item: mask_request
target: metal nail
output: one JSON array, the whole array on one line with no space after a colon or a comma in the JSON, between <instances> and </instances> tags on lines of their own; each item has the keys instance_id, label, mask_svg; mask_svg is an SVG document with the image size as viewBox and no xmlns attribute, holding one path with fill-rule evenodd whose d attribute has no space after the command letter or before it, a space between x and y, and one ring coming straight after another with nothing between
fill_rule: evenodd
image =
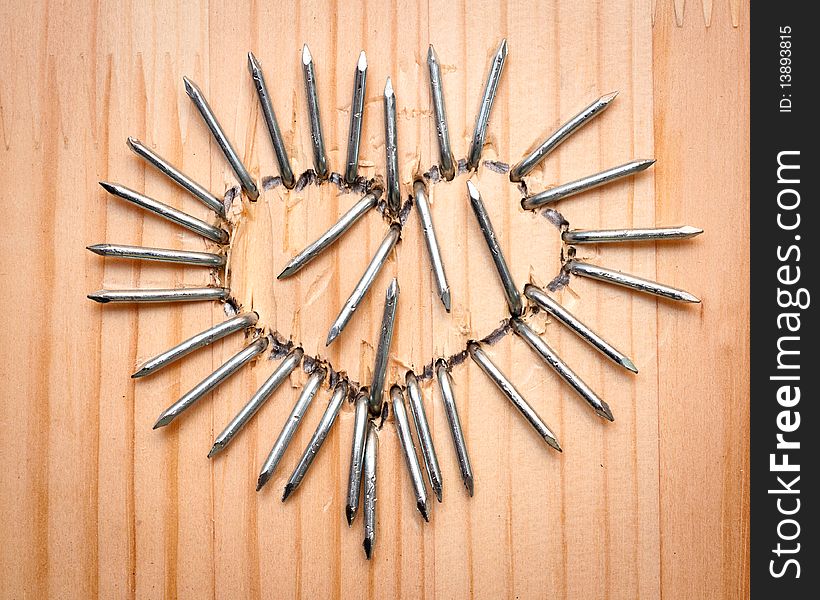
<instances>
[{"instance_id":1,"label":"metal nail","mask_svg":"<svg viewBox=\"0 0 820 600\"><path fill-rule=\"evenodd\" d=\"M212 253L136 246L104 243L88 246L87 249L98 255L108 257L164 262L216 268L224 266L226 261L225 256Z\"/></svg>"},{"instance_id":2,"label":"metal nail","mask_svg":"<svg viewBox=\"0 0 820 600\"><path fill-rule=\"evenodd\" d=\"M318 94L315 70L313 60L307 44L304 44L302 54L302 64L307 101L309 120L314 157L314 166L318 179L326 179L329 174L320 118Z\"/></svg>"},{"instance_id":3,"label":"metal nail","mask_svg":"<svg viewBox=\"0 0 820 600\"><path fill-rule=\"evenodd\" d=\"M682 226L671 228L618 229L608 230L570 230L562 232L562 238L565 243L572 244L599 243L611 243L645 241L656 241L677 240L691 238L703 233L702 229L690 226Z\"/></svg>"},{"instance_id":4,"label":"metal nail","mask_svg":"<svg viewBox=\"0 0 820 600\"><path fill-rule=\"evenodd\" d=\"M479 192L472 182L468 180L467 187L472 207L480 228L488 247L503 288L510 312L514 316L522 315L523 307L520 295L499 244L491 222Z\"/></svg>"},{"instance_id":5,"label":"metal nail","mask_svg":"<svg viewBox=\"0 0 820 600\"><path fill-rule=\"evenodd\" d=\"M510 170L510 181L519 182L525 176L550 153L575 132L605 111L618 94L616 91L600 97L573 117L563 124L540 145Z\"/></svg>"},{"instance_id":6,"label":"metal nail","mask_svg":"<svg viewBox=\"0 0 820 600\"><path fill-rule=\"evenodd\" d=\"M435 364L436 375L450 430L462 479L471 498L474 493L474 479L466 444L454 398L452 381L446 361L439 359Z\"/></svg>"},{"instance_id":7,"label":"metal nail","mask_svg":"<svg viewBox=\"0 0 820 600\"><path fill-rule=\"evenodd\" d=\"M548 445L560 452L561 448L555 436L549 428L513 385L481 349L477 343L470 343L469 348L469 354L473 360L523 416L526 420Z\"/></svg>"},{"instance_id":8,"label":"metal nail","mask_svg":"<svg viewBox=\"0 0 820 600\"><path fill-rule=\"evenodd\" d=\"M386 164L386 194L387 206L392 217L397 218L401 205L400 186L398 164L396 100L390 77L388 77L385 85L384 92L385 138Z\"/></svg>"},{"instance_id":9,"label":"metal nail","mask_svg":"<svg viewBox=\"0 0 820 600\"><path fill-rule=\"evenodd\" d=\"M447 312L451 311L451 296L433 223L429 204L427 199L426 186L423 181L417 180L414 184L414 195L424 238L430 259L438 294Z\"/></svg>"},{"instance_id":10,"label":"metal nail","mask_svg":"<svg viewBox=\"0 0 820 600\"><path fill-rule=\"evenodd\" d=\"M228 232L152 198L148 197L122 185L106 182L99 182L102 187L109 193L164 218L217 243L224 244L228 242L229 238Z\"/></svg>"},{"instance_id":11,"label":"metal nail","mask_svg":"<svg viewBox=\"0 0 820 600\"><path fill-rule=\"evenodd\" d=\"M255 325L259 317L255 310L234 317L205 330L169 349L145 361L131 377L138 378L151 374L180 359L196 350L207 346L235 332L247 329Z\"/></svg>"},{"instance_id":12,"label":"metal nail","mask_svg":"<svg viewBox=\"0 0 820 600\"><path fill-rule=\"evenodd\" d=\"M359 304L370 288L397 242L400 236L400 227L395 223L389 230L367 267L364 273L344 305L329 331L326 342L326 346L330 345L343 330L356 310Z\"/></svg>"},{"instance_id":13,"label":"metal nail","mask_svg":"<svg viewBox=\"0 0 820 600\"><path fill-rule=\"evenodd\" d=\"M179 302L213 300L224 300L229 296L230 290L220 287L191 287L189 288L155 289L142 289L112 290L102 289L87 295L88 298L102 304L113 302L128 303L138 303Z\"/></svg>"},{"instance_id":14,"label":"metal nail","mask_svg":"<svg viewBox=\"0 0 820 600\"><path fill-rule=\"evenodd\" d=\"M588 403L599 416L610 421L614 420L610 407L576 374L569 368L551 347L526 324L518 319L512 319L511 324L513 329L544 361L548 365Z\"/></svg>"},{"instance_id":15,"label":"metal nail","mask_svg":"<svg viewBox=\"0 0 820 600\"><path fill-rule=\"evenodd\" d=\"M365 532L363 545L367 560L371 559L376 539L377 470L378 454L378 436L375 422L371 419L368 424L364 462L364 528Z\"/></svg>"},{"instance_id":16,"label":"metal nail","mask_svg":"<svg viewBox=\"0 0 820 600\"><path fill-rule=\"evenodd\" d=\"M292 259L288 263L282 272L278 275L277 279L284 279L296 273L330 246L344 234L358 219L375 206L382 191L378 189L373 192L367 194L352 207L332 226L319 238L308 246Z\"/></svg>"},{"instance_id":17,"label":"metal nail","mask_svg":"<svg viewBox=\"0 0 820 600\"><path fill-rule=\"evenodd\" d=\"M355 411L348 485L346 508L346 516L349 527L355 518L359 503L368 423L368 406L369 390L364 387L359 390L355 400Z\"/></svg>"},{"instance_id":18,"label":"metal nail","mask_svg":"<svg viewBox=\"0 0 820 600\"><path fill-rule=\"evenodd\" d=\"M526 197L521 202L522 207L528 211L542 206L615 181L644 170L654 164L655 159L640 159L567 183L550 188L537 194Z\"/></svg>"},{"instance_id":19,"label":"metal nail","mask_svg":"<svg viewBox=\"0 0 820 600\"><path fill-rule=\"evenodd\" d=\"M251 419L268 399L280 386L301 361L303 356L303 349L294 347L274 371L244 406L217 437L214 442L212 448L208 454L208 458L211 458L226 448L239 432Z\"/></svg>"},{"instance_id":20,"label":"metal nail","mask_svg":"<svg viewBox=\"0 0 820 600\"><path fill-rule=\"evenodd\" d=\"M371 416L381 415L383 393L390 348L393 336L398 301L400 292L397 279L393 278L386 291L383 313L380 329L379 342L377 348L370 392L369 409Z\"/></svg>"},{"instance_id":21,"label":"metal nail","mask_svg":"<svg viewBox=\"0 0 820 600\"><path fill-rule=\"evenodd\" d=\"M253 202L260 196L257 187L222 128L202 92L189 78L183 77L186 92L191 99L238 178L242 187Z\"/></svg>"},{"instance_id":22,"label":"metal nail","mask_svg":"<svg viewBox=\"0 0 820 600\"><path fill-rule=\"evenodd\" d=\"M179 186L187 191L220 216L225 217L225 208L224 203L209 191L154 152L137 139L133 137L127 137L127 144L133 152L144 159Z\"/></svg>"},{"instance_id":23,"label":"metal nail","mask_svg":"<svg viewBox=\"0 0 820 600\"><path fill-rule=\"evenodd\" d=\"M454 161L450 143L450 139L443 93L442 78L438 58L432 45L429 46L427 59L429 70L432 101L437 134L440 152L440 169L445 180L450 181L455 177Z\"/></svg>"},{"instance_id":24,"label":"metal nail","mask_svg":"<svg viewBox=\"0 0 820 600\"><path fill-rule=\"evenodd\" d=\"M282 499L283 502L297 489L302 481L334 424L348 392L348 383L344 380L339 380L335 386L329 403L313 435L285 487Z\"/></svg>"},{"instance_id":25,"label":"metal nail","mask_svg":"<svg viewBox=\"0 0 820 600\"><path fill-rule=\"evenodd\" d=\"M347 153L347 162L345 174L345 181L350 185L354 184L358 176L358 166L361 134L363 121L367 70L366 52L361 51L357 64L354 77L354 89L352 99L350 124Z\"/></svg>"},{"instance_id":26,"label":"metal nail","mask_svg":"<svg viewBox=\"0 0 820 600\"><path fill-rule=\"evenodd\" d=\"M618 350L582 322L565 308L549 296L541 289L531 284L526 284L524 292L526 297L563 323L573 331L582 339L615 363L620 365L637 374L638 370L630 358Z\"/></svg>"},{"instance_id":27,"label":"metal nail","mask_svg":"<svg viewBox=\"0 0 820 600\"><path fill-rule=\"evenodd\" d=\"M323 367L317 367L310 375L302 390L298 399L264 463L258 478L256 490L258 491L269 481L286 450L293 436L297 430L307 409L325 377L326 371Z\"/></svg>"},{"instance_id":28,"label":"metal nail","mask_svg":"<svg viewBox=\"0 0 820 600\"><path fill-rule=\"evenodd\" d=\"M154 424L153 429L167 426L182 413L203 397L211 392L218 386L239 370L252 359L264 352L268 345L269 341L267 337L261 337L248 345L229 359L163 412Z\"/></svg>"},{"instance_id":29,"label":"metal nail","mask_svg":"<svg viewBox=\"0 0 820 600\"><path fill-rule=\"evenodd\" d=\"M494 102L507 53L507 40L503 39L493 58L492 63L485 86L479 110L476 119L473 136L467 163L469 169L477 169L482 152L491 110Z\"/></svg>"},{"instance_id":30,"label":"metal nail","mask_svg":"<svg viewBox=\"0 0 820 600\"><path fill-rule=\"evenodd\" d=\"M408 400L425 466L431 486L439 502L442 502L442 477L431 433L424 406L420 387L417 379L413 371L408 371L405 378Z\"/></svg>"},{"instance_id":31,"label":"metal nail","mask_svg":"<svg viewBox=\"0 0 820 600\"><path fill-rule=\"evenodd\" d=\"M284 186L289 189L293 188L295 184L295 179L293 174L283 138L276 117L260 64L252 52L248 52L248 68L254 83L260 103L264 119L267 126L279 167L279 172Z\"/></svg>"},{"instance_id":32,"label":"metal nail","mask_svg":"<svg viewBox=\"0 0 820 600\"><path fill-rule=\"evenodd\" d=\"M417 507L426 522L429 518L426 490L420 465L417 456L408 421L403 395L400 387L393 385L390 391L390 395L393 407L393 415L398 435L415 494Z\"/></svg>"},{"instance_id":33,"label":"metal nail","mask_svg":"<svg viewBox=\"0 0 820 600\"><path fill-rule=\"evenodd\" d=\"M573 274L633 289L641 292L655 295L678 301L694 303L700 303L700 299L688 292L670 286L617 271L573 260L567 265Z\"/></svg>"}]
</instances>

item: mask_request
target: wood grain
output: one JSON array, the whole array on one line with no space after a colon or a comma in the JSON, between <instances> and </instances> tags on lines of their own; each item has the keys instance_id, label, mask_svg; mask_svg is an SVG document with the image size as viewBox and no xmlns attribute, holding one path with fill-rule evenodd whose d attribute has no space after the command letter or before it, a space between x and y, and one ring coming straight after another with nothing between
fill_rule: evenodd
<instances>
[{"instance_id":1,"label":"wood grain","mask_svg":"<svg viewBox=\"0 0 820 600\"><path fill-rule=\"evenodd\" d=\"M0 333L0 423L10 434L0 446L0 598L141 597L743 598L749 595L748 393L749 5L738 0L646 0L430 3L320 0L294 3L192 2L153 6L106 3L2 3L0 17L10 51L0 61L1 198L10 219L0 245L0 272L9 291ZM519 340L508 336L487 351L556 432L565 452L549 451L470 361L453 369L456 393L477 480L474 499L463 490L437 389L428 380L422 386L444 477L444 503L433 506L430 525L419 519L391 421L381 431L378 543L372 564L364 561L360 517L349 530L342 515L354 411L346 405L303 486L283 505L278 494L330 398L326 387L319 393L276 476L260 494L253 490L258 470L295 399L305 375L297 372L222 456L205 459L213 439L275 366L264 358L242 371L168 429L150 430L159 412L242 346L237 334L142 381L128 379L138 362L225 318L220 305L101 307L84 298L93 289L207 284L216 280L205 270L99 259L84 248L103 241L195 249L207 247L201 239L103 194L97 180L117 181L207 219L208 211L141 163L124 144L134 134L217 194L236 185L235 177L182 89L183 74L198 82L255 179L276 174L274 156L245 63L248 49L261 60L296 173L312 163L299 55L307 41L316 62L325 137L333 170L343 170L354 64L363 47L370 63L360 172L369 177L383 173L382 89L389 74L398 97L400 166L404 192L437 158L425 60L431 41L441 59L454 151L464 157L491 54L504 36L511 49L492 116L483 158L513 163L554 127L604 92L621 91L611 109L568 141L526 179L533 191L636 158L657 157L657 165L640 176L563 201L557 207L575 228L696 224L707 234L685 243L580 249L586 259L685 288L703 299L702 306L681 306L575 278L558 299L633 358L641 372L635 377L611 365L558 324L535 318L534 325L614 410L616 422L603 423ZM429 191L455 304L447 316L435 294L416 215L411 213L398 249L339 341L325 350L323 337L387 227L377 213L367 215L335 248L290 281L272 283L287 259L331 224L357 198L327 185L292 193L273 187L254 204L235 204L229 285L240 302L259 311L262 321L359 381L369 381L385 286L397 275L402 291L389 380L457 351L497 327L506 310L483 240L469 210L462 177ZM541 216L520 210L518 189L485 167L477 180L517 282L547 283L559 270L559 232Z\"/></svg>"}]
</instances>

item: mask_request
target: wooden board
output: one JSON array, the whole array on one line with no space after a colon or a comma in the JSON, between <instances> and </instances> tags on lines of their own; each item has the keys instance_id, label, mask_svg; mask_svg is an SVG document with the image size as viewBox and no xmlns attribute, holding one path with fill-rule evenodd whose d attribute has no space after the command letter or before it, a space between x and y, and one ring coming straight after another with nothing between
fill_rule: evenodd
<instances>
[{"instance_id":1,"label":"wooden board","mask_svg":"<svg viewBox=\"0 0 820 600\"><path fill-rule=\"evenodd\" d=\"M346 3L327 1L291 3L179 3L175 6L4 2L0 12L9 51L0 61L0 129L2 133L0 193L8 216L0 266L9 299L0 330L0 423L8 434L0 448L0 598L88 597L396 597L735 598L748 596L749 5L741 0L572 2ZM283 505L278 496L330 394L320 392L273 481L257 494L255 477L305 378L298 372L219 458L205 458L213 439L276 364L258 360L165 430L150 429L160 412L243 345L235 335L143 381L128 379L138 362L225 318L221 306L99 306L84 298L93 289L207 284L215 281L207 271L99 259L84 248L103 241L195 249L207 247L200 239L106 195L96 181L116 181L208 219L209 212L131 155L124 141L133 134L218 194L237 182L182 89L183 74L199 83L255 179L277 174L274 156L246 66L248 49L261 60L297 174L312 166L299 54L307 41L316 63L325 136L332 170L343 170L354 64L363 47L370 63L361 165L364 176L384 173L382 88L389 74L397 91L402 189L437 160L425 58L432 41L443 64L446 101L456 155L465 156L490 56L505 35L510 52L492 116L484 159L514 163L557 124L603 93L621 90L610 110L559 148L527 181L533 191L640 157L657 157L657 165L640 176L561 202L557 207L576 228L693 224L707 233L687 243L580 249L588 260L686 288L703 299L703 305L683 306L576 278L557 298L633 358L641 371L636 377L607 362L558 324L535 318L535 325L579 374L611 404L616 422L598 420L519 340L507 336L487 351L557 433L564 453L549 451L470 361L453 369L457 398L476 475L476 496L470 500L461 484L438 393L428 381L423 388L444 477L444 503L433 505L431 524L420 521L391 421L381 431L378 543L372 563L363 557L361 515L349 530L343 516L353 412L347 405L303 486ZM411 213L398 249L339 342L325 350L323 337L387 227L373 212L335 248L286 284L273 281L287 259L331 224L357 197L327 185L293 193L271 188L256 204L235 205L230 287L238 300L260 312L263 322L361 382L369 380L385 286L396 275L402 288L390 381L491 332L506 314L502 295L467 201L463 177L431 187L431 198L455 302L448 316L436 298L416 215ZM485 166L476 177L518 284L549 282L559 268L559 232L541 216L521 211L518 190Z\"/></svg>"}]
</instances>

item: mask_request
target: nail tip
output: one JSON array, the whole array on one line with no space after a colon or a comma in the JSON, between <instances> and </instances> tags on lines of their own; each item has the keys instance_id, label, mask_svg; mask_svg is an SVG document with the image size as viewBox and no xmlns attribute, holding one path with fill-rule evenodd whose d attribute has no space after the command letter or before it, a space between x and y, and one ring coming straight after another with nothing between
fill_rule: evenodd
<instances>
[{"instance_id":1,"label":"nail tip","mask_svg":"<svg viewBox=\"0 0 820 600\"><path fill-rule=\"evenodd\" d=\"M282 503L283 501L284 503L294 490L294 486L290 483L289 483L285 486L282 497Z\"/></svg>"},{"instance_id":2,"label":"nail tip","mask_svg":"<svg viewBox=\"0 0 820 600\"><path fill-rule=\"evenodd\" d=\"M365 538L363 542L363 545L367 560L371 560L372 550L372 542L369 538Z\"/></svg>"},{"instance_id":3,"label":"nail tip","mask_svg":"<svg viewBox=\"0 0 820 600\"><path fill-rule=\"evenodd\" d=\"M429 522L429 515L427 507L425 502L419 501L417 503L417 507L423 518L424 518L425 522Z\"/></svg>"},{"instance_id":4,"label":"nail tip","mask_svg":"<svg viewBox=\"0 0 820 600\"><path fill-rule=\"evenodd\" d=\"M623 357L621 361L621 365L634 373L638 374L638 370L632 360L627 357Z\"/></svg>"},{"instance_id":5,"label":"nail tip","mask_svg":"<svg viewBox=\"0 0 820 600\"><path fill-rule=\"evenodd\" d=\"M153 427L154 430L164 427L171 423L174 419L173 415L162 414L155 423Z\"/></svg>"},{"instance_id":6,"label":"nail tip","mask_svg":"<svg viewBox=\"0 0 820 600\"><path fill-rule=\"evenodd\" d=\"M451 296L449 290L445 290L441 295L441 299L445 309L447 313L451 313Z\"/></svg>"},{"instance_id":7,"label":"nail tip","mask_svg":"<svg viewBox=\"0 0 820 600\"><path fill-rule=\"evenodd\" d=\"M346 515L346 519L349 527L351 527L353 521L355 517L355 512L352 508L352 507L348 505L345 510Z\"/></svg>"}]
</instances>

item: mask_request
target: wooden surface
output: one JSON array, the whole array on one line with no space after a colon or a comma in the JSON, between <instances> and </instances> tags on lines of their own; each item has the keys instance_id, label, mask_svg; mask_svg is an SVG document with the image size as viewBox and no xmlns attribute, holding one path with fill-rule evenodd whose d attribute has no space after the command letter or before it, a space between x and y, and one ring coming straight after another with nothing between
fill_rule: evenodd
<instances>
[{"instance_id":1,"label":"wooden surface","mask_svg":"<svg viewBox=\"0 0 820 600\"><path fill-rule=\"evenodd\" d=\"M149 597L735 598L748 596L748 238L749 6L740 0L493 3L370 2L361 6L341 2L156 4L5 2L0 9L7 51L0 60L0 191L7 217L0 267L8 298L0 332L0 422L6 435L0 447L0 598ZM507 337L487 351L555 430L565 451L560 455L546 448L472 363L454 367L457 398L476 475L476 496L469 500L461 484L437 390L425 382L424 391L444 477L444 503L433 506L430 525L420 522L391 421L380 433L378 541L373 562L363 560L361 515L348 530L343 513L353 411L346 406L302 488L284 505L278 495L330 396L323 388L272 482L259 494L253 490L258 471L305 378L296 373L221 457L205 459L213 438L276 364L258 360L165 430L150 430L159 412L243 345L236 335L141 382L128 379L137 363L225 317L221 306L97 306L84 295L101 287L158 287L212 282L207 271L99 259L84 248L101 241L199 249L203 241L104 194L96 181L114 180L207 218L207 211L142 164L124 144L134 134L219 194L237 182L183 91L182 74L199 83L255 178L276 174L274 157L245 64L248 49L260 57L297 173L311 163L298 52L306 40L315 58L331 167L343 170L353 70L360 48L367 50L369 63L362 174L384 173L381 88L390 74L398 97L400 164L407 194L412 176L436 161L425 59L428 42L434 43L444 67L445 93L455 152L464 157L490 55L505 35L510 49L483 157L514 163L558 123L604 92L621 90L610 110L567 142L527 180L533 191L635 158L657 157L656 166L638 177L561 202L557 207L575 228L696 224L707 234L685 243L580 249L587 259L685 288L703 299L703 305L683 306L576 278L558 299L633 358L641 371L636 377L603 360L557 323L533 323L614 410L615 423L598 420L519 340ZM272 188L255 205L235 205L230 285L238 300L262 314L262 321L363 382L370 374L384 287L397 275L402 289L390 377L394 381L495 328L506 312L485 246L467 206L463 177L430 191L455 305L448 317L435 297L416 215L412 213L397 251L343 336L327 351L322 344L330 323L384 233L385 222L371 213L337 247L289 283L271 283L287 259L336 219L356 198L326 185L291 194ZM520 211L518 190L485 168L476 176L518 284L549 281L558 270L559 232L540 216Z\"/></svg>"}]
</instances>

